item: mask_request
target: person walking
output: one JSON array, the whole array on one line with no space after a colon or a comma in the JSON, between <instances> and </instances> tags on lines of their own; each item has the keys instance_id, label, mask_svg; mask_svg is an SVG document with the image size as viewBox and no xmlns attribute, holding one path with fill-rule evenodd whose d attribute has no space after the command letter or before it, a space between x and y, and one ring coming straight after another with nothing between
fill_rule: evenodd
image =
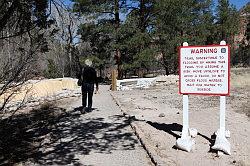
<instances>
[{"instance_id":1,"label":"person walking","mask_svg":"<svg viewBox=\"0 0 250 166\"><path fill-rule=\"evenodd\" d=\"M97 93L99 89L98 85L98 81L96 71L92 66L92 61L88 59L86 59L85 62L86 67L84 69L82 73L82 87L81 85L82 91L82 103L83 111L82 113L91 111L92 109L93 98L94 88L94 84L96 84L96 93Z\"/></svg>"}]
</instances>

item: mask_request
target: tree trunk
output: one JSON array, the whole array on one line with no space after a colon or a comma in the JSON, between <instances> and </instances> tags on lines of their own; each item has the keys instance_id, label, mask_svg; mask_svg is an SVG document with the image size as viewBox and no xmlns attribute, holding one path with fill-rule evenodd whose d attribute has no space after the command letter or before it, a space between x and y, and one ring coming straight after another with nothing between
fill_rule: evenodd
<instances>
[{"instance_id":1,"label":"tree trunk","mask_svg":"<svg viewBox=\"0 0 250 166\"><path fill-rule=\"evenodd\" d=\"M168 77L169 73L169 69L168 66L164 66L165 69L165 73Z\"/></svg>"},{"instance_id":2,"label":"tree trunk","mask_svg":"<svg viewBox=\"0 0 250 166\"><path fill-rule=\"evenodd\" d=\"M163 65L165 70L165 74L168 76L169 75L169 71L168 62L166 57L163 51L162 52L162 57Z\"/></svg>"},{"instance_id":3,"label":"tree trunk","mask_svg":"<svg viewBox=\"0 0 250 166\"><path fill-rule=\"evenodd\" d=\"M127 78L127 70L125 70L124 73L125 78Z\"/></svg>"},{"instance_id":4,"label":"tree trunk","mask_svg":"<svg viewBox=\"0 0 250 166\"><path fill-rule=\"evenodd\" d=\"M141 32L145 32L145 28L146 30L145 25L145 12L146 8L145 10L145 4L144 0L140 0L140 22L139 27L140 25L139 29L140 27Z\"/></svg>"},{"instance_id":5,"label":"tree trunk","mask_svg":"<svg viewBox=\"0 0 250 166\"><path fill-rule=\"evenodd\" d=\"M118 75L118 79L122 79L123 73L122 75L122 70L121 53L120 51L117 47L116 51L115 60L116 58L117 67ZM119 10L119 0L115 0L115 7L114 5L115 13L115 23L116 35L116 39L118 35L118 30L120 25ZM116 42L118 42L117 39Z\"/></svg>"}]
</instances>

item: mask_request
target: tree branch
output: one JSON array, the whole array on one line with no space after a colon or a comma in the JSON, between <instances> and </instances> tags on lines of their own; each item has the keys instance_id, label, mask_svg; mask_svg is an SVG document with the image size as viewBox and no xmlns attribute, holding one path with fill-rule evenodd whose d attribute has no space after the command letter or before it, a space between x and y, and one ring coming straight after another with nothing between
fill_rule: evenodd
<instances>
[{"instance_id":1,"label":"tree branch","mask_svg":"<svg viewBox=\"0 0 250 166\"><path fill-rule=\"evenodd\" d=\"M0 20L0 32L3 31L3 30L12 14L13 14L15 10L18 6L19 5L19 1L18 0L14 0L11 5Z\"/></svg>"}]
</instances>

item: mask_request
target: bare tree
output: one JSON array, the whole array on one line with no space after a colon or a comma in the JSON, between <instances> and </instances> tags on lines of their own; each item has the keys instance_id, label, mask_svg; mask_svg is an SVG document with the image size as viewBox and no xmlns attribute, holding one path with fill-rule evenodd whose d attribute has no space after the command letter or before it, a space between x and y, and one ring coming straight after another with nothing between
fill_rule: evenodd
<instances>
[{"instance_id":1,"label":"bare tree","mask_svg":"<svg viewBox=\"0 0 250 166\"><path fill-rule=\"evenodd\" d=\"M37 60L39 59L39 55L47 50L47 43L45 37L46 33L45 29L49 26L50 22L47 22L47 12L46 12L48 3L44 0L39 1L17 0L9 0L5 1L0 1L0 46L1 48L0 55L0 113L9 112L6 106L8 105L15 95L19 93L22 86L25 82L33 77L38 75ZM17 106L18 109L22 104L22 101Z\"/></svg>"},{"instance_id":2,"label":"bare tree","mask_svg":"<svg viewBox=\"0 0 250 166\"><path fill-rule=\"evenodd\" d=\"M81 18L77 16L72 13L70 5L66 5L63 1L59 0L54 0L52 5L51 16L50 16L55 22L54 26L57 30L56 38L56 45L60 44L60 47L56 47L52 48L53 51L58 53L56 55L55 53L53 58L58 66L58 67L62 73L60 74L63 76L74 76L74 71L73 66L75 62L74 61L75 57L72 57L76 54L74 54L75 46L78 44L79 40L79 36L77 32L79 28L81 22ZM68 65L68 71L64 71L67 67ZM49 54L50 58L51 58L52 54Z\"/></svg>"}]
</instances>

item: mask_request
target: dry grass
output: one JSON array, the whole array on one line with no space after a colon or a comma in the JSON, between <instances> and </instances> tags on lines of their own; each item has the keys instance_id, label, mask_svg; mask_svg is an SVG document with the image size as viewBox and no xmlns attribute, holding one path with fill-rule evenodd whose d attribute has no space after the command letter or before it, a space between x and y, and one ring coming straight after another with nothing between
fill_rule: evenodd
<instances>
[{"instance_id":1,"label":"dry grass","mask_svg":"<svg viewBox=\"0 0 250 166\"><path fill-rule=\"evenodd\" d=\"M250 68L232 68L231 71L231 90L229 103L236 103L232 105L233 110L237 112L246 114L250 119L250 116L250 74Z\"/></svg>"},{"instance_id":2,"label":"dry grass","mask_svg":"<svg viewBox=\"0 0 250 166\"><path fill-rule=\"evenodd\" d=\"M231 86L234 87L241 87L241 88L246 86L250 86L250 68L232 68L231 71Z\"/></svg>"}]
</instances>

